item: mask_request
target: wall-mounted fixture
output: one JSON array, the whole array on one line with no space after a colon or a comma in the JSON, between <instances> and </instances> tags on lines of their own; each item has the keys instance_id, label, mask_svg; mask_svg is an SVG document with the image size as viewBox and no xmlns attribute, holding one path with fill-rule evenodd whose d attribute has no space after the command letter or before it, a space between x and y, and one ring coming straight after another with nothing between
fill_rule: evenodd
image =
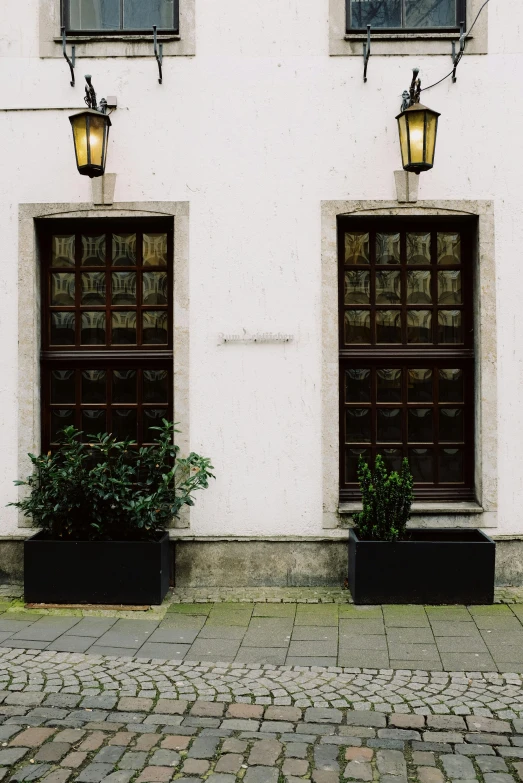
<instances>
[{"instance_id":1,"label":"wall-mounted fixture","mask_svg":"<svg viewBox=\"0 0 523 783\"><path fill-rule=\"evenodd\" d=\"M91 177L98 177L104 174L105 168L109 133L109 129L112 123L107 113L108 104L106 100L102 99L98 108L96 94L91 82L91 76L86 74L85 101L88 109L69 117L72 126L77 166L79 173Z\"/></svg>"},{"instance_id":2,"label":"wall-mounted fixture","mask_svg":"<svg viewBox=\"0 0 523 783\"><path fill-rule=\"evenodd\" d=\"M66 30L65 26L61 28L62 36L62 41L63 55L67 62L69 66L71 75L71 81L70 83L73 88L75 85L75 76L74 72L75 64L75 45L72 46L71 57L67 54L67 45Z\"/></svg>"},{"instance_id":3,"label":"wall-mounted fixture","mask_svg":"<svg viewBox=\"0 0 523 783\"><path fill-rule=\"evenodd\" d=\"M413 72L413 76L409 92L404 90L401 112L396 118L398 123L403 169L417 174L429 170L433 167L439 113L432 110L420 104L421 83L418 77L419 69L415 68Z\"/></svg>"},{"instance_id":4,"label":"wall-mounted fixture","mask_svg":"<svg viewBox=\"0 0 523 783\"><path fill-rule=\"evenodd\" d=\"M459 51L457 53L454 40L452 43L452 59L453 63L452 82L454 83L457 81L456 72L457 67L464 53L465 49L465 23L462 21L460 25Z\"/></svg>"},{"instance_id":5,"label":"wall-mounted fixture","mask_svg":"<svg viewBox=\"0 0 523 783\"><path fill-rule=\"evenodd\" d=\"M159 76L158 80L159 84L163 84L163 75L162 71L163 57L163 43L158 44L157 35L157 27L155 24L153 27L153 38L154 54L158 64Z\"/></svg>"},{"instance_id":6,"label":"wall-mounted fixture","mask_svg":"<svg viewBox=\"0 0 523 783\"><path fill-rule=\"evenodd\" d=\"M363 78L365 84L367 81L367 74L368 62L370 57L371 51L371 26L369 23L367 26L367 41L363 43L363 49L364 67Z\"/></svg>"}]
</instances>

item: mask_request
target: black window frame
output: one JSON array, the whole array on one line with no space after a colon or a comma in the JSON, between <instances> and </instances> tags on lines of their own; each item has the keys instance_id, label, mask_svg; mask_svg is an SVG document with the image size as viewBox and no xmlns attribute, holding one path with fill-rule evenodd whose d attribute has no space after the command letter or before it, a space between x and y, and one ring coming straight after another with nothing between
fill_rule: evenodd
<instances>
[{"instance_id":1,"label":"black window frame","mask_svg":"<svg viewBox=\"0 0 523 783\"><path fill-rule=\"evenodd\" d=\"M409 34L413 35L420 34L432 33L436 34L441 33L449 33L459 31L461 22L466 25L466 10L467 0L456 0L456 24L452 26L440 27L409 27L405 26L384 28L386 27L371 27L371 34ZM352 26L352 0L345 0L346 14L346 34L366 32L366 28ZM404 19L404 11L402 7L402 16ZM403 5L407 0L402 0Z\"/></svg>"},{"instance_id":2,"label":"black window frame","mask_svg":"<svg viewBox=\"0 0 523 783\"><path fill-rule=\"evenodd\" d=\"M476 242L477 220L472 217L432 217L428 218L388 217L373 217L363 218L339 216L337 220L338 244L339 380L339 496L341 502L359 500L361 495L356 481L347 481L346 456L348 449L368 448L372 462L376 453L388 447L377 436L378 409L401 407L404 411L401 438L397 441L406 457L410 448L416 448L415 442L409 440L406 428L409 408L434 407L433 422L437 421L439 407L453 407L454 403L438 400L439 383L435 376L435 370L453 367L464 371L464 395L462 400L464 428L463 449L464 471L462 483L439 483L437 450L446 447L435 432L425 446L434 449L434 483L414 483L415 499L419 501L459 502L476 501L475 484L475 377L476 373L474 327L474 250ZM371 244L373 233L402 232L402 257L404 252L404 233L411 232L451 232L457 230L461 232L463 300L461 307L464 319L464 344L413 343L377 344L373 326L370 344L345 344L345 310L358 307L371 310L371 325L374 321L373 313L386 305L376 305L371 296L367 305L347 305L345 301L345 270L352 268L345 265L345 232L370 232ZM372 371L371 399L365 403L354 402L351 407L362 408L368 407L371 411L371 441L352 444L346 441L345 424L346 411L350 404L346 401L345 370L367 367ZM396 403L379 402L375 385L376 369L403 368L401 400ZM408 400L406 369L433 368L433 398L425 404ZM405 276L410 267L401 262L394 267L384 265L383 270L397 269ZM404 305L406 289L402 288L402 304L396 306L403 311L417 305ZM434 314L441 306L433 295L431 307ZM372 269L379 270L372 260L368 268L372 279ZM431 265L435 263L436 248L432 247ZM447 268L431 266L432 274ZM375 283L371 282L371 292L375 290ZM433 335L437 328L434 324Z\"/></svg>"},{"instance_id":3,"label":"black window frame","mask_svg":"<svg viewBox=\"0 0 523 783\"><path fill-rule=\"evenodd\" d=\"M113 37L120 36L133 36L147 34L152 34L152 26L148 28L125 28L121 27L114 29L75 29L70 26L70 0L61 0L61 14L62 26L65 27L67 35L72 37L79 36ZM180 15L179 8L180 0L173 0L173 26L169 28L158 28L158 35L178 35L180 30L180 23L179 19ZM123 22L123 0L120 0L120 21Z\"/></svg>"}]
</instances>

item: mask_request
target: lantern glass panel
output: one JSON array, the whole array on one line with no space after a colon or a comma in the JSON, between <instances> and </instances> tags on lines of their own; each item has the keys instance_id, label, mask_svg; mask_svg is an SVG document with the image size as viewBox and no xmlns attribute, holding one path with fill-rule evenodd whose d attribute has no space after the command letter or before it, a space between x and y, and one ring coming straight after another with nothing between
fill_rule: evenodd
<instances>
[{"instance_id":1,"label":"lantern glass panel","mask_svg":"<svg viewBox=\"0 0 523 783\"><path fill-rule=\"evenodd\" d=\"M402 160L402 164L404 167L409 165L409 152L408 143L407 126L406 117L407 116L403 115L398 118L400 141Z\"/></svg>"},{"instance_id":2,"label":"lantern glass panel","mask_svg":"<svg viewBox=\"0 0 523 783\"><path fill-rule=\"evenodd\" d=\"M86 166L88 162L87 153L87 119L85 113L72 118L72 123L77 163L78 167Z\"/></svg>"},{"instance_id":3,"label":"lantern glass panel","mask_svg":"<svg viewBox=\"0 0 523 783\"><path fill-rule=\"evenodd\" d=\"M105 121L104 114L99 117L90 114L89 119L89 131L90 159L90 164L97 166L103 166L104 160L104 151Z\"/></svg>"},{"instance_id":4,"label":"lantern glass panel","mask_svg":"<svg viewBox=\"0 0 523 783\"><path fill-rule=\"evenodd\" d=\"M437 115L429 111L430 112L426 112L426 129L426 162L431 165L433 165L434 159L436 139L437 121Z\"/></svg>"},{"instance_id":5,"label":"lantern glass panel","mask_svg":"<svg viewBox=\"0 0 523 783\"><path fill-rule=\"evenodd\" d=\"M424 162L425 119L425 111L413 111L408 113L410 160L410 164L420 164Z\"/></svg>"}]
</instances>

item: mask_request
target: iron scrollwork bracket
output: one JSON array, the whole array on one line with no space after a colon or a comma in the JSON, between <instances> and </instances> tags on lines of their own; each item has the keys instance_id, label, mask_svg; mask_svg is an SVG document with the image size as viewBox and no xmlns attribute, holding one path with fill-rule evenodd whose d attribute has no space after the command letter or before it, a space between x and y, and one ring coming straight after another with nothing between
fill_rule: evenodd
<instances>
[{"instance_id":1,"label":"iron scrollwork bracket","mask_svg":"<svg viewBox=\"0 0 523 783\"><path fill-rule=\"evenodd\" d=\"M74 72L75 64L75 45L72 45L71 58L67 53L66 45L67 46L66 30L64 25L61 29L62 35L62 39L63 55L67 62L70 68L71 77L71 81L70 83L73 88L75 85L75 76Z\"/></svg>"}]
</instances>

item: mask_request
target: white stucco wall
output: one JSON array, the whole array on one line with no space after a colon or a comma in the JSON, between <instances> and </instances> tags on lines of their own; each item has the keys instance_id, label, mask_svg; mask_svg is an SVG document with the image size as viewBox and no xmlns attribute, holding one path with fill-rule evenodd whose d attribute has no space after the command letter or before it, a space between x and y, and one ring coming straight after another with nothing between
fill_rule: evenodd
<instances>
[{"instance_id":1,"label":"white stucco wall","mask_svg":"<svg viewBox=\"0 0 523 783\"><path fill-rule=\"evenodd\" d=\"M0 108L82 107L84 73L91 73L98 96L117 95L119 109L114 113L107 169L117 173L115 201L190 201L191 448L212 456L218 477L191 512L191 531L197 534L318 535L322 533L320 201L332 199L395 199L393 171L401 166L395 118L413 66L420 66L423 87L452 68L450 56L370 57L367 85L362 80L363 58L328 56L328 0L196 1L196 57L164 58L164 85L158 85L155 58L78 59L76 88L71 88L64 59L39 59L38 0L4 0L0 5ZM522 178L523 100L521 96L523 5L494 0L489 3L489 54L463 58L455 85L449 79L423 96L423 101L441 113L435 168L421 177L419 199L491 199L495 204L498 326L499 534L523 533L523 348L521 310L523 299L523 201ZM67 111L0 112L0 505L16 498L12 482L17 476L17 312L18 204L26 202L89 202L90 181L76 173ZM218 333L241 331L294 333L295 341L284 345L217 345ZM0 537L17 533L17 517L12 508L0 513Z\"/></svg>"}]
</instances>

